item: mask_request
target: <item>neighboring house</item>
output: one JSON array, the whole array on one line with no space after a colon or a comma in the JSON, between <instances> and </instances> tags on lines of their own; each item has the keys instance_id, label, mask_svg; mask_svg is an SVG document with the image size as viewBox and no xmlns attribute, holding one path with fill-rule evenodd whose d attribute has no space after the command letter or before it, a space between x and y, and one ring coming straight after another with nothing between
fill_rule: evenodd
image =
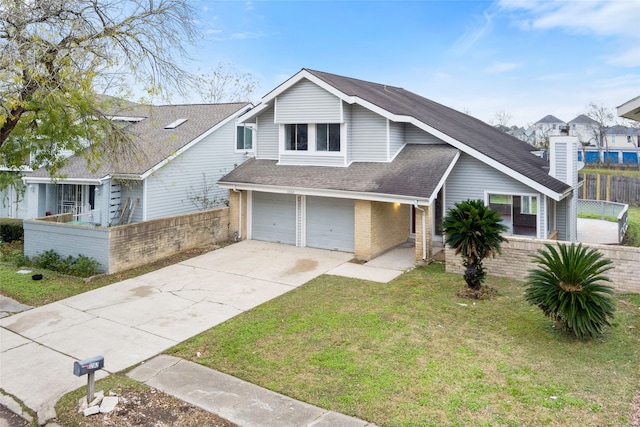
<instances>
[{"instance_id":1,"label":"neighboring house","mask_svg":"<svg viewBox=\"0 0 640 427\"><path fill-rule=\"evenodd\" d=\"M600 126L598 122L582 113L581 115L568 122L569 130L569 134L577 137L582 147L583 146L597 146L599 131Z\"/></svg>"},{"instance_id":2,"label":"neighboring house","mask_svg":"<svg viewBox=\"0 0 640 427\"><path fill-rule=\"evenodd\" d=\"M89 167L84 156L72 156L59 172L59 177L51 177L43 167L23 177L25 187L26 219L71 212L76 222L106 226L143 221L182 214L226 204L228 191L217 186L217 180L244 161L251 149L251 132L241 133L239 141L235 120L252 106L246 103L151 106L135 104L112 119L122 123L133 137L133 141L127 152L118 154L116 158L102 158L99 167L95 170Z\"/></svg>"},{"instance_id":3,"label":"neighboring house","mask_svg":"<svg viewBox=\"0 0 640 427\"><path fill-rule=\"evenodd\" d=\"M510 234L575 241L576 235L575 187L577 183L575 138L567 136L552 145L550 163L532 154L533 147L479 120L400 88L304 69L263 97L258 105L240 118L240 122L255 129L255 158L249 159L221 179L219 185L229 189L232 225L240 230L240 237L351 252L359 259L369 259L415 237L416 259L431 260L434 242L442 242L441 220L454 203L469 199L480 199L501 212Z\"/></svg>"},{"instance_id":4,"label":"neighboring house","mask_svg":"<svg viewBox=\"0 0 640 427\"><path fill-rule=\"evenodd\" d=\"M528 142L538 148L547 150L549 142L551 136L560 134L561 130L568 126L565 122L552 115L548 115L534 123L530 132L531 137Z\"/></svg>"}]
</instances>

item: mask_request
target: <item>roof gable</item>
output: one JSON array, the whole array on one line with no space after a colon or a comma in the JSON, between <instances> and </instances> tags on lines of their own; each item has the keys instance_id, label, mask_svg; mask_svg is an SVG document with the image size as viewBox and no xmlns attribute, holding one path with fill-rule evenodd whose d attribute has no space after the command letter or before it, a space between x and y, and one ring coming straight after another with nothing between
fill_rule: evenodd
<instances>
[{"instance_id":1,"label":"roof gable","mask_svg":"<svg viewBox=\"0 0 640 427\"><path fill-rule=\"evenodd\" d=\"M598 125L598 122L584 114L581 114L572 120L567 123L570 124L581 124Z\"/></svg>"}]
</instances>

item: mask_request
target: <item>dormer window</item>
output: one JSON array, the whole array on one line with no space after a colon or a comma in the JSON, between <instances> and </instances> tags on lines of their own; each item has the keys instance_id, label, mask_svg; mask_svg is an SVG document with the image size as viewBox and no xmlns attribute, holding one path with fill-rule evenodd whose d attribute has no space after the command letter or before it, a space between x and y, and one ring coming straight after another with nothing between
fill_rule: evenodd
<instances>
[{"instance_id":1,"label":"dormer window","mask_svg":"<svg viewBox=\"0 0 640 427\"><path fill-rule=\"evenodd\" d=\"M308 124L286 124L285 127L285 149L293 151L308 151Z\"/></svg>"},{"instance_id":2,"label":"dormer window","mask_svg":"<svg viewBox=\"0 0 640 427\"><path fill-rule=\"evenodd\" d=\"M340 124L316 124L316 151L340 151Z\"/></svg>"}]
</instances>

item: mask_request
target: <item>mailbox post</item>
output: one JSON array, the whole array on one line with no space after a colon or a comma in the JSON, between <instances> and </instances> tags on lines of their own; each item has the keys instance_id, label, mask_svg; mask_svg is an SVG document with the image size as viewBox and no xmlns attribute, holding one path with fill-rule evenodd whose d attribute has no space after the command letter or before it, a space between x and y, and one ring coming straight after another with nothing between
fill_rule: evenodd
<instances>
[{"instance_id":1,"label":"mailbox post","mask_svg":"<svg viewBox=\"0 0 640 427\"><path fill-rule=\"evenodd\" d=\"M87 405L93 400L94 396L94 381L95 371L104 368L104 356L96 356L96 357L74 362L73 373L77 376L88 375L87 390Z\"/></svg>"}]
</instances>

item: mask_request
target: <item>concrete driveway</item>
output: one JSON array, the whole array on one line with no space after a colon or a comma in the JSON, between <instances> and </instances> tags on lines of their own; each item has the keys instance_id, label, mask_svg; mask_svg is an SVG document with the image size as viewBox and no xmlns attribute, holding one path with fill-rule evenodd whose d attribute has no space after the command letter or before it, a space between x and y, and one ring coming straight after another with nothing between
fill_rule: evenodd
<instances>
[{"instance_id":1,"label":"concrete driveway","mask_svg":"<svg viewBox=\"0 0 640 427\"><path fill-rule=\"evenodd\" d=\"M163 269L8 317L0 320L0 387L37 412L39 422L55 417L54 405L61 396L86 384L87 378L73 376L73 362L99 355L104 357L107 372L116 372L146 360L171 347L236 315L274 298L346 263L352 258L352 254L255 241L243 241ZM99 370L96 380L107 375Z\"/></svg>"}]
</instances>

